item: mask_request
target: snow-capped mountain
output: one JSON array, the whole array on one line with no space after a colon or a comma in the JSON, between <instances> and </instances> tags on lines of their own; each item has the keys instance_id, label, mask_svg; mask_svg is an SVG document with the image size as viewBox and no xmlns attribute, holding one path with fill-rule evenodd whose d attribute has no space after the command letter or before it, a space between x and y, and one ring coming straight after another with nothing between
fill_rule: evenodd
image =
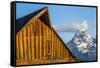
<instances>
[{"instance_id":1,"label":"snow-capped mountain","mask_svg":"<svg viewBox=\"0 0 100 68\"><path fill-rule=\"evenodd\" d=\"M79 30L79 31L76 32L74 36L67 44L67 45L74 55L80 59L82 61L92 61L96 60L96 38L92 38L88 32Z\"/></svg>"}]
</instances>

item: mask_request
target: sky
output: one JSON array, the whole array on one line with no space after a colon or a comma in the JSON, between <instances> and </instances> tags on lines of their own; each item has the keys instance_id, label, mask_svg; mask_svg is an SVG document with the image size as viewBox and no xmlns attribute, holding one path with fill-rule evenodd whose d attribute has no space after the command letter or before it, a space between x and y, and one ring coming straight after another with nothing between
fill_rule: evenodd
<instances>
[{"instance_id":1,"label":"sky","mask_svg":"<svg viewBox=\"0 0 100 68\"><path fill-rule=\"evenodd\" d=\"M71 6L65 5L67 6L61 5L53 5L41 4L21 3L16 3L16 19L20 18L35 11L44 7L48 7L49 11L50 18L51 22L51 26L52 25L58 34L62 39L65 43L66 43L71 40L72 36L73 37L75 33L76 32L72 30L74 30L77 29L75 28L78 23L79 27L81 24L85 22L86 23L88 27L87 31L91 36L95 36L96 34L96 8L94 7L85 7L75 6ZM58 29L58 27L61 31L55 29ZM65 30L67 31L62 31L64 30ZM69 27L72 26L74 27Z\"/></svg>"}]
</instances>

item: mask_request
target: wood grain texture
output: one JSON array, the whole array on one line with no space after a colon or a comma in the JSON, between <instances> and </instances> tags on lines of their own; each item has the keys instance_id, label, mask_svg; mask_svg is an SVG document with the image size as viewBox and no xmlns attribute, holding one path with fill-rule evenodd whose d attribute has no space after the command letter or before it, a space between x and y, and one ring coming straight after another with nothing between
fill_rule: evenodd
<instances>
[{"instance_id":1,"label":"wood grain texture","mask_svg":"<svg viewBox=\"0 0 100 68\"><path fill-rule=\"evenodd\" d=\"M27 26L23 27L23 29L19 31L16 35L16 65L24 65L39 64L57 63L66 62L79 62L79 60L77 60L77 58L73 56L73 55L67 47L66 49L66 45L63 42L58 36L57 33L55 33L52 27L50 27L44 23L48 23L49 22L44 22L43 20L39 18L36 18L28 22L29 23Z\"/></svg>"}]
</instances>

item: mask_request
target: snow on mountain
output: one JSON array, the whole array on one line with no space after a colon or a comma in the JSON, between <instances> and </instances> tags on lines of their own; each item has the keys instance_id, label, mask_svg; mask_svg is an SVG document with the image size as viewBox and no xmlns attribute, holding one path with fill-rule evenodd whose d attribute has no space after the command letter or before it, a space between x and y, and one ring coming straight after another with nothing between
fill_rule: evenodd
<instances>
[{"instance_id":1,"label":"snow on mountain","mask_svg":"<svg viewBox=\"0 0 100 68\"><path fill-rule=\"evenodd\" d=\"M92 61L96 60L96 38L92 38L89 33L82 29L83 30L78 30L75 34L73 38L67 43L67 45L74 55L80 59L82 61ZM84 23L84 25L85 25L85 24Z\"/></svg>"}]
</instances>

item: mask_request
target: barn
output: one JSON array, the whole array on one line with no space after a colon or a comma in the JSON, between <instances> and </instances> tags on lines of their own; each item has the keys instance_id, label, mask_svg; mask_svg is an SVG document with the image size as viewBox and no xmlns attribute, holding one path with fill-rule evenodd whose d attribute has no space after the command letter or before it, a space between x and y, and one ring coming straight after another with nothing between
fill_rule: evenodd
<instances>
[{"instance_id":1,"label":"barn","mask_svg":"<svg viewBox=\"0 0 100 68\"><path fill-rule=\"evenodd\" d=\"M16 20L16 29L15 27L16 33L16 65L26 65L43 64L49 64L58 63L75 62L79 62L79 59L72 54L72 52L71 52L63 41L54 29L51 24L50 18L49 11L47 7L43 7L45 8L42 8L34 12L27 15Z\"/></svg>"}]
</instances>

